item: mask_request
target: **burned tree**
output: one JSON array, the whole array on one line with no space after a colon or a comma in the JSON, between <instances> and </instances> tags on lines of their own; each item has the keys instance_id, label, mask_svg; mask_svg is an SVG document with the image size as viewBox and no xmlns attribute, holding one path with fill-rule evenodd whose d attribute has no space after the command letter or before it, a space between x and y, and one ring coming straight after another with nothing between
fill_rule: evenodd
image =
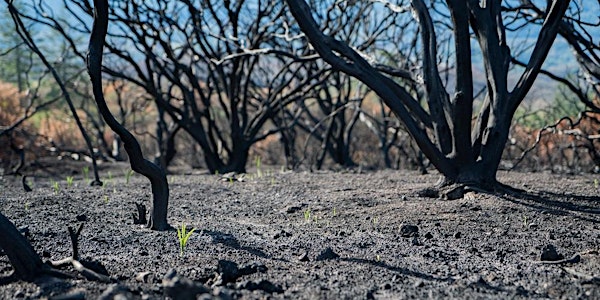
<instances>
[{"instance_id":1,"label":"burned tree","mask_svg":"<svg viewBox=\"0 0 600 300\"><path fill-rule=\"evenodd\" d=\"M292 104L303 99L313 81L327 70L318 70L314 75L302 65L318 57L309 53L304 42L284 24L285 6L276 0L227 2L217 1L119 2L110 12L114 25L107 33L106 49L113 59L102 67L105 74L143 89L158 109L156 135L164 152L172 148L168 145L176 135L186 132L202 150L202 158L210 172L245 172L250 146L285 129L273 120ZM65 1L66 12L75 17L68 20L60 19L50 14L38 14L32 18L41 24L45 24L59 32L79 54L73 33L90 31L84 19L93 12L87 2ZM49 9L45 4L34 4L36 10L41 13ZM165 163L173 152L160 154ZM189 18L176 18L182 14L189 15ZM292 120L287 126L292 126L296 120Z\"/></svg>"},{"instance_id":2,"label":"burned tree","mask_svg":"<svg viewBox=\"0 0 600 300\"><path fill-rule=\"evenodd\" d=\"M88 72L90 76L93 88L93 93L99 110L107 124L114 132L118 134L124 144L124 147L130 159L131 168L149 179L152 187L153 201L148 222L148 227L155 230L166 230L170 228L167 219L167 213L169 193L169 188L166 175L163 169L144 158L139 144L134 136L115 119L109 109L105 100L102 85L102 65L104 44L107 31L109 18L108 14L109 8L107 0L94 0L94 21L89 43L89 49L87 60Z\"/></svg>"},{"instance_id":3,"label":"burned tree","mask_svg":"<svg viewBox=\"0 0 600 300\"><path fill-rule=\"evenodd\" d=\"M63 80L56 70L41 51L33 39L23 23L19 14L15 7L13 6L12 1L6 1L17 32L22 39L24 44L28 46L31 51L37 55L44 65L49 70L59 87L70 110L72 115L76 122L77 126L83 137L87 147L90 153L89 154L92 161L94 179L90 184L100 186L103 184L100 180L93 146L88 134L83 125L76 110L68 90L67 89Z\"/></svg>"},{"instance_id":4,"label":"burned tree","mask_svg":"<svg viewBox=\"0 0 600 300\"><path fill-rule=\"evenodd\" d=\"M384 1L383 9L389 8L393 13L402 14L413 13L417 22L421 48L419 58L422 62L422 72L418 73L414 70L402 70L422 79L420 86L423 91L425 105L421 105L420 100L367 60L353 47L321 31L308 4L301 0L286 0L288 5L299 26L321 57L335 69L350 74L371 88L402 121L423 152L444 177L443 185L454 183L461 185L471 185L486 189L494 189L499 186L496 175L507 139L512 117L532 86L555 38L563 16L569 5L569 1L548 1L544 22L525 68L520 74L512 74L518 78L511 91L509 84L509 70L511 59L511 51L506 41L506 28L504 22L506 15L499 1L446 1L452 33L455 78L452 83L454 91L449 94L450 85L443 82L438 61L438 36L432 14L438 11L429 8L423 0L412 1L410 6L394 5ZM486 80L486 96L473 124L475 100L472 67L471 31L475 34L482 56ZM340 2L339 6L352 5L348 2ZM436 17L445 18L443 13Z\"/></svg>"}]
</instances>

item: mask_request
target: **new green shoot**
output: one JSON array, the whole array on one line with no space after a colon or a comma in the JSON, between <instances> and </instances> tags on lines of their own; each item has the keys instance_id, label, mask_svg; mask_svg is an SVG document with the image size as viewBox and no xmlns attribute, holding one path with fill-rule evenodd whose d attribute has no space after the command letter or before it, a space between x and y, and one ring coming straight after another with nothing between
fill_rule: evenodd
<instances>
[{"instance_id":1,"label":"new green shoot","mask_svg":"<svg viewBox=\"0 0 600 300\"><path fill-rule=\"evenodd\" d=\"M599 180L598 179L594 179L594 188L597 189L599 188L600 184Z\"/></svg>"},{"instance_id":2,"label":"new green shoot","mask_svg":"<svg viewBox=\"0 0 600 300\"><path fill-rule=\"evenodd\" d=\"M193 227L190 231L186 231L186 226L183 222L181 228L177 228L177 234L179 242L180 248L180 256L183 256L188 240L192 234L195 230Z\"/></svg>"},{"instance_id":3,"label":"new green shoot","mask_svg":"<svg viewBox=\"0 0 600 300\"><path fill-rule=\"evenodd\" d=\"M104 203L107 204L108 204L109 200L109 198L106 194L104 197Z\"/></svg>"},{"instance_id":4,"label":"new green shoot","mask_svg":"<svg viewBox=\"0 0 600 300\"><path fill-rule=\"evenodd\" d=\"M130 179L134 173L135 172L131 169L127 169L129 170L125 171L126 184L129 184L130 180Z\"/></svg>"},{"instance_id":5,"label":"new green shoot","mask_svg":"<svg viewBox=\"0 0 600 300\"><path fill-rule=\"evenodd\" d=\"M257 175L260 179L262 177L261 162L261 158L260 156L256 156L255 160L255 164L257 171Z\"/></svg>"},{"instance_id":6,"label":"new green shoot","mask_svg":"<svg viewBox=\"0 0 600 300\"><path fill-rule=\"evenodd\" d=\"M304 211L304 217L307 222L310 221L311 217L311 212L309 207L308 209Z\"/></svg>"},{"instance_id":7,"label":"new green shoot","mask_svg":"<svg viewBox=\"0 0 600 300\"><path fill-rule=\"evenodd\" d=\"M53 180L51 180L51 185L53 189L55 194L58 194L60 192L60 188L59 183Z\"/></svg>"},{"instance_id":8,"label":"new green shoot","mask_svg":"<svg viewBox=\"0 0 600 300\"><path fill-rule=\"evenodd\" d=\"M72 176L68 176L66 177L67 187L71 187L73 183L74 177Z\"/></svg>"},{"instance_id":9,"label":"new green shoot","mask_svg":"<svg viewBox=\"0 0 600 300\"><path fill-rule=\"evenodd\" d=\"M84 179L87 183L88 179L89 173L89 168L88 166L84 166L83 169L83 173Z\"/></svg>"}]
</instances>

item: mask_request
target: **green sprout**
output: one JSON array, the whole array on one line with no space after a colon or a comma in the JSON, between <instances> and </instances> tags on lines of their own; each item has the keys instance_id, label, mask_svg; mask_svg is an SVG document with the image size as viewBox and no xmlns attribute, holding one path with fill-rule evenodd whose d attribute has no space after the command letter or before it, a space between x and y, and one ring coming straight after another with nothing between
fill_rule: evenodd
<instances>
[{"instance_id":1,"label":"green sprout","mask_svg":"<svg viewBox=\"0 0 600 300\"><path fill-rule=\"evenodd\" d=\"M377 254L376 257L376 262L381 262L381 258L379 254Z\"/></svg>"},{"instance_id":2,"label":"green sprout","mask_svg":"<svg viewBox=\"0 0 600 300\"><path fill-rule=\"evenodd\" d=\"M528 227L528 218L527 216L523 216L523 227L526 228Z\"/></svg>"},{"instance_id":3,"label":"green sprout","mask_svg":"<svg viewBox=\"0 0 600 300\"><path fill-rule=\"evenodd\" d=\"M89 174L89 168L88 166L84 166L83 169L83 173L84 179L87 183L89 176L88 178Z\"/></svg>"},{"instance_id":4,"label":"green sprout","mask_svg":"<svg viewBox=\"0 0 600 300\"><path fill-rule=\"evenodd\" d=\"M309 207L308 209L304 211L304 217L307 222L310 221L311 217L311 212Z\"/></svg>"},{"instance_id":5,"label":"green sprout","mask_svg":"<svg viewBox=\"0 0 600 300\"><path fill-rule=\"evenodd\" d=\"M271 185L275 185L275 178L273 177L271 177Z\"/></svg>"},{"instance_id":6,"label":"green sprout","mask_svg":"<svg viewBox=\"0 0 600 300\"><path fill-rule=\"evenodd\" d=\"M332 211L332 214L334 218L337 214L335 206Z\"/></svg>"},{"instance_id":7,"label":"green sprout","mask_svg":"<svg viewBox=\"0 0 600 300\"><path fill-rule=\"evenodd\" d=\"M135 172L131 169L127 169L129 170L125 171L126 184L129 184L130 180L130 179L134 173Z\"/></svg>"},{"instance_id":8,"label":"green sprout","mask_svg":"<svg viewBox=\"0 0 600 300\"><path fill-rule=\"evenodd\" d=\"M595 179L594 180L594 188L597 189L599 188L600 184L599 180L597 178Z\"/></svg>"},{"instance_id":9,"label":"green sprout","mask_svg":"<svg viewBox=\"0 0 600 300\"><path fill-rule=\"evenodd\" d=\"M104 197L104 203L107 204L108 204L109 200L109 198L106 194Z\"/></svg>"},{"instance_id":10,"label":"green sprout","mask_svg":"<svg viewBox=\"0 0 600 300\"><path fill-rule=\"evenodd\" d=\"M186 231L186 226L183 222L181 228L177 228L177 234L179 242L180 248L180 256L183 256L188 240L192 234L195 230L193 227L190 231Z\"/></svg>"},{"instance_id":11,"label":"green sprout","mask_svg":"<svg viewBox=\"0 0 600 300\"><path fill-rule=\"evenodd\" d=\"M257 175L259 178L262 177L261 162L261 158L260 156L256 156L255 161L255 163L257 171Z\"/></svg>"},{"instance_id":12,"label":"green sprout","mask_svg":"<svg viewBox=\"0 0 600 300\"><path fill-rule=\"evenodd\" d=\"M24 206L25 211L28 212L30 207L30 203L28 202L26 202Z\"/></svg>"},{"instance_id":13,"label":"green sprout","mask_svg":"<svg viewBox=\"0 0 600 300\"><path fill-rule=\"evenodd\" d=\"M67 176L66 179L67 183L67 187L71 187L73 183L74 177L72 176Z\"/></svg>"},{"instance_id":14,"label":"green sprout","mask_svg":"<svg viewBox=\"0 0 600 300\"><path fill-rule=\"evenodd\" d=\"M51 185L54 190L54 193L57 194L60 192L60 188L59 183L53 180L51 180Z\"/></svg>"}]
</instances>

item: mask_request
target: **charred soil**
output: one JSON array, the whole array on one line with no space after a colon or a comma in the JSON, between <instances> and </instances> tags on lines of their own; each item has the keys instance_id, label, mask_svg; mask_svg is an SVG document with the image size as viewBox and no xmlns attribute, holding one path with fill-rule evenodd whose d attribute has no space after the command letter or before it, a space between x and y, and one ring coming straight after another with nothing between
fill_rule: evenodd
<instances>
[{"instance_id":1,"label":"charred soil","mask_svg":"<svg viewBox=\"0 0 600 300\"><path fill-rule=\"evenodd\" d=\"M38 175L29 177L33 192L25 192L19 178L4 176L0 182L0 207L3 213L20 228L44 260L58 260L71 255L71 244L67 227L85 223L79 239L79 256L95 263L99 270L105 269L112 282L105 283L88 280L73 272L74 278L41 278L33 282L15 281L0 286L0 298L80 297L94 299L103 295L110 300L116 293L131 298L162 298L209 297L250 299L265 298L313 299L368 298L382 299L415 298L600 298L600 192L595 175L564 176L542 173L500 173L500 182L531 192L519 195L484 194L473 191L454 201L428 197L424 189L434 186L439 176L405 171L355 172L281 172L275 169L253 170L252 174L228 178L191 171L168 175L171 193L168 218L173 227L195 228L181 254L176 229L159 232L134 224L132 214L136 213L136 203L150 204L151 190L148 181L138 174L127 180L125 165L114 165L102 171L105 187L89 187L80 171L73 172L73 184L69 187L65 178ZM13 271L4 255L0 260L0 275L6 277ZM58 182L57 190L51 181Z\"/></svg>"}]
</instances>

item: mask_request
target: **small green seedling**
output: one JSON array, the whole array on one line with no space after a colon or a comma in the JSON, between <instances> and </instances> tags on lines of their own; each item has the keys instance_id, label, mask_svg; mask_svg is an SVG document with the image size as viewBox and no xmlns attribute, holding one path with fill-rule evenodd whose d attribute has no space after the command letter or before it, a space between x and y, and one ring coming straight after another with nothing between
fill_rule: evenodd
<instances>
[{"instance_id":1,"label":"small green seedling","mask_svg":"<svg viewBox=\"0 0 600 300\"><path fill-rule=\"evenodd\" d=\"M68 176L66 177L67 187L71 187L73 183L74 177L72 176Z\"/></svg>"},{"instance_id":2,"label":"small green seedling","mask_svg":"<svg viewBox=\"0 0 600 300\"><path fill-rule=\"evenodd\" d=\"M28 202L26 202L24 206L26 212L28 212L30 207L30 203Z\"/></svg>"},{"instance_id":3,"label":"small green seedling","mask_svg":"<svg viewBox=\"0 0 600 300\"><path fill-rule=\"evenodd\" d=\"M528 223L528 218L527 216L523 216L523 226L524 228L528 228L529 222Z\"/></svg>"},{"instance_id":4,"label":"small green seedling","mask_svg":"<svg viewBox=\"0 0 600 300\"><path fill-rule=\"evenodd\" d=\"M83 169L83 173L84 179L87 183L89 176L88 178L89 174L89 168L88 166L84 166Z\"/></svg>"},{"instance_id":5,"label":"small green seedling","mask_svg":"<svg viewBox=\"0 0 600 300\"><path fill-rule=\"evenodd\" d=\"M183 222L181 228L177 228L177 234L179 242L180 248L180 256L183 256L188 240L192 234L195 230L193 227L190 231L186 231L186 226Z\"/></svg>"},{"instance_id":6,"label":"small green seedling","mask_svg":"<svg viewBox=\"0 0 600 300\"><path fill-rule=\"evenodd\" d=\"M334 218L337 214L335 206L332 211L332 214Z\"/></svg>"},{"instance_id":7,"label":"small green seedling","mask_svg":"<svg viewBox=\"0 0 600 300\"><path fill-rule=\"evenodd\" d=\"M307 222L310 221L311 217L311 212L309 207L308 209L304 211L304 217Z\"/></svg>"},{"instance_id":8,"label":"small green seedling","mask_svg":"<svg viewBox=\"0 0 600 300\"><path fill-rule=\"evenodd\" d=\"M51 185L53 189L55 194L58 194L60 192L60 188L59 183L53 180L51 180Z\"/></svg>"},{"instance_id":9,"label":"small green seedling","mask_svg":"<svg viewBox=\"0 0 600 300\"><path fill-rule=\"evenodd\" d=\"M109 200L109 198L106 194L104 197L104 203L107 204L108 204Z\"/></svg>"},{"instance_id":10,"label":"small green seedling","mask_svg":"<svg viewBox=\"0 0 600 300\"><path fill-rule=\"evenodd\" d=\"M381 262L381 258L379 254L377 254L376 257L376 262L379 262L377 263Z\"/></svg>"},{"instance_id":11,"label":"small green seedling","mask_svg":"<svg viewBox=\"0 0 600 300\"><path fill-rule=\"evenodd\" d=\"M262 177L261 162L261 158L260 156L256 156L255 161L255 163L257 171L257 175L260 179Z\"/></svg>"},{"instance_id":12,"label":"small green seedling","mask_svg":"<svg viewBox=\"0 0 600 300\"><path fill-rule=\"evenodd\" d=\"M599 188L600 184L599 180L598 179L594 179L594 188L597 189Z\"/></svg>"},{"instance_id":13,"label":"small green seedling","mask_svg":"<svg viewBox=\"0 0 600 300\"><path fill-rule=\"evenodd\" d=\"M275 185L275 178L273 177L271 177L271 185Z\"/></svg>"},{"instance_id":14,"label":"small green seedling","mask_svg":"<svg viewBox=\"0 0 600 300\"><path fill-rule=\"evenodd\" d=\"M130 169L126 171L125 172L126 184L129 184L130 180L130 179L134 173L135 172L131 169Z\"/></svg>"}]
</instances>

